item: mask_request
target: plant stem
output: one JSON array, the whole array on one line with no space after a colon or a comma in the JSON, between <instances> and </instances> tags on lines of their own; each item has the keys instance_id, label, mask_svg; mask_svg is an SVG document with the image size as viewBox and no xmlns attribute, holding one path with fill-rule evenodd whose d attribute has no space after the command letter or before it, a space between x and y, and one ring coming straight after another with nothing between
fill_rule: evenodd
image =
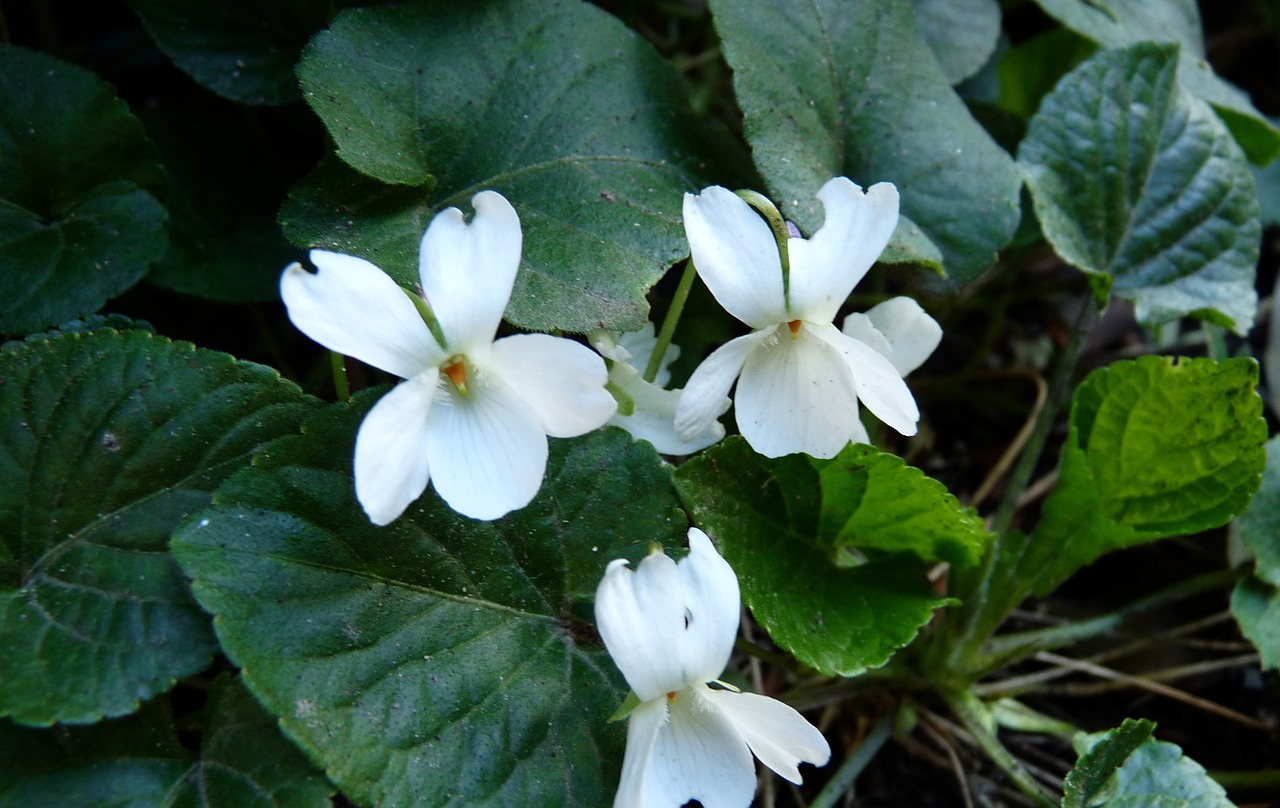
<instances>
[{"instance_id":1,"label":"plant stem","mask_svg":"<svg viewBox=\"0 0 1280 808\"><path fill-rule=\"evenodd\" d=\"M887 712L865 737L862 742L844 762L808 808L831 808L848 790L856 779L885 744L889 738L893 720L893 714Z\"/></svg>"},{"instance_id":2,"label":"plant stem","mask_svg":"<svg viewBox=\"0 0 1280 808\"><path fill-rule=\"evenodd\" d=\"M988 708L974 695L967 690L943 695L953 712L987 755L1017 786L1041 808L1055 808L1056 804L1046 789L1032 777L1026 769L999 740L994 729L994 721Z\"/></svg>"},{"instance_id":3,"label":"plant stem","mask_svg":"<svg viewBox=\"0 0 1280 808\"><path fill-rule=\"evenodd\" d=\"M344 403L350 399L350 390L345 365L345 357L338 352L330 351L332 372L337 400Z\"/></svg>"},{"instance_id":4,"label":"plant stem","mask_svg":"<svg viewBox=\"0 0 1280 808\"><path fill-rule=\"evenodd\" d=\"M662 323L653 352L644 370L642 378L645 382L653 383L659 371L692 286L697 271L691 256L686 262L684 270Z\"/></svg>"}]
</instances>

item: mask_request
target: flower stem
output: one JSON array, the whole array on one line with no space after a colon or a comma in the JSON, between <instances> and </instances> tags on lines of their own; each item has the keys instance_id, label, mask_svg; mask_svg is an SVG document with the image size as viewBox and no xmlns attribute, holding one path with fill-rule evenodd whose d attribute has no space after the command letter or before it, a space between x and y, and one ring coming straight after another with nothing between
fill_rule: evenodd
<instances>
[{"instance_id":1,"label":"flower stem","mask_svg":"<svg viewBox=\"0 0 1280 808\"><path fill-rule=\"evenodd\" d=\"M789 262L788 241L790 237L786 223L780 212L770 199L757 192L749 190L740 190L735 192L763 217L768 224L778 246L783 282L784 304L789 311Z\"/></svg>"},{"instance_id":2,"label":"flower stem","mask_svg":"<svg viewBox=\"0 0 1280 808\"><path fill-rule=\"evenodd\" d=\"M870 731L862 742L844 762L808 808L831 808L839 801L852 785L855 780L889 739L893 721L893 713L887 713Z\"/></svg>"},{"instance_id":3,"label":"flower stem","mask_svg":"<svg viewBox=\"0 0 1280 808\"><path fill-rule=\"evenodd\" d=\"M331 366L337 400L344 403L350 399L350 389L345 366L345 356L335 351L330 351Z\"/></svg>"},{"instance_id":4,"label":"flower stem","mask_svg":"<svg viewBox=\"0 0 1280 808\"><path fill-rule=\"evenodd\" d=\"M681 277L656 339L656 344L642 377L645 382L653 383L659 371L692 286L697 271L691 256L687 261Z\"/></svg>"},{"instance_id":5,"label":"flower stem","mask_svg":"<svg viewBox=\"0 0 1280 808\"><path fill-rule=\"evenodd\" d=\"M421 295L414 291L400 287L409 298L432 335L443 350L448 350L448 345L438 320L435 316L428 303Z\"/></svg>"},{"instance_id":6,"label":"flower stem","mask_svg":"<svg viewBox=\"0 0 1280 808\"><path fill-rule=\"evenodd\" d=\"M951 709L989 758L1040 808L1055 808L1056 804L1044 787L1036 781L1022 764L1000 741L996 734L994 718L989 708L970 692L963 691L944 695Z\"/></svg>"}]
</instances>

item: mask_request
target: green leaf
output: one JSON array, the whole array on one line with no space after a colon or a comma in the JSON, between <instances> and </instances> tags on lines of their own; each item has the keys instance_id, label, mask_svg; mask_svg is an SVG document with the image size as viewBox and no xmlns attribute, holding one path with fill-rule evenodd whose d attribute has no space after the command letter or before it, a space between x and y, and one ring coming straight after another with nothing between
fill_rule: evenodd
<instances>
[{"instance_id":1,"label":"green leaf","mask_svg":"<svg viewBox=\"0 0 1280 808\"><path fill-rule=\"evenodd\" d=\"M821 490L820 537L838 548L872 549L890 552L912 552L926 561L946 560L959 567L976 564L992 538L974 509L962 506L940 483L893 455L864 444L851 444L830 461L813 460Z\"/></svg>"},{"instance_id":2,"label":"green leaf","mask_svg":"<svg viewBox=\"0 0 1280 808\"><path fill-rule=\"evenodd\" d=\"M1259 488L1246 509L1237 519L1236 525L1238 538L1254 554L1256 561L1256 576L1273 586L1280 586L1280 436L1276 436L1266 443L1266 463Z\"/></svg>"},{"instance_id":3,"label":"green leaf","mask_svg":"<svg viewBox=\"0 0 1280 808\"><path fill-rule=\"evenodd\" d=\"M1245 637L1259 650L1262 669L1280 669L1280 589L1256 577L1247 577L1238 583L1232 595L1230 608Z\"/></svg>"},{"instance_id":4,"label":"green leaf","mask_svg":"<svg viewBox=\"0 0 1280 808\"><path fill-rule=\"evenodd\" d=\"M1092 783L1098 796L1090 805L1111 808L1234 808L1222 787L1215 782L1198 763L1184 755L1177 745L1149 738L1135 749L1102 788L1097 782ZM1122 744L1115 751L1119 751L1143 731L1142 723L1151 726L1150 722L1126 720L1120 729L1076 737L1074 743L1083 753L1081 764L1101 745ZM1109 757L1110 750L1104 749L1102 754ZM1069 804L1064 796L1064 808Z\"/></svg>"},{"instance_id":5,"label":"green leaf","mask_svg":"<svg viewBox=\"0 0 1280 808\"><path fill-rule=\"evenodd\" d=\"M1219 119L1205 105L1182 90L1176 82L1177 46L1142 43L1123 50L1099 52L1076 69L1045 99L1018 151L1043 231L1061 257L1096 277L1113 295L1134 301L1139 321L1152 325L1194 313L1245 334L1253 322L1257 300L1253 281L1260 243L1259 210L1253 180L1244 157Z\"/></svg>"},{"instance_id":6,"label":"green leaf","mask_svg":"<svg viewBox=\"0 0 1280 808\"><path fill-rule=\"evenodd\" d=\"M519 212L524 232L524 260L506 316L515 325L538 330L640 329L647 317L645 294L672 262L688 253L681 225L682 193L710 184L708 177L746 163L738 148L719 132L712 137L690 109L683 80L647 43L602 10L573 0L533 3L505 0L482 4L424 0L395 7L347 11L310 44L298 69L307 100L324 121L344 161L378 183L323 168L300 189L280 217L294 242L367 256L405 286L417 281L417 244L431 216L448 205L468 209L470 196L487 187L503 193Z\"/></svg>"},{"instance_id":7,"label":"green leaf","mask_svg":"<svg viewBox=\"0 0 1280 808\"><path fill-rule=\"evenodd\" d=\"M804 454L770 459L754 453L741 438L733 437L682 465L675 474L675 485L696 523L716 539L719 549L738 574L744 601L775 642L825 675L853 676L886 663L895 651L911 641L937 608L952 602L936 593L925 579L923 562L908 553L895 553L855 567L836 566L837 547L820 536L831 527L824 520L824 508L831 504L813 460ZM872 501L879 501L882 480L876 479Z\"/></svg>"},{"instance_id":8,"label":"green leaf","mask_svg":"<svg viewBox=\"0 0 1280 808\"><path fill-rule=\"evenodd\" d=\"M1180 85L1193 95L1212 105L1228 126L1251 161L1263 165L1280 155L1280 131L1257 111L1243 92L1216 76L1204 58L1204 47L1200 16L1194 0L1037 0L1038 5L1069 28L1106 48L1123 48L1142 41L1174 42L1181 45L1177 68L1177 78Z\"/></svg>"},{"instance_id":9,"label":"green leaf","mask_svg":"<svg viewBox=\"0 0 1280 808\"><path fill-rule=\"evenodd\" d=\"M1061 804L1063 808L1089 808L1096 804L1095 798L1134 751L1149 740L1155 728L1155 723L1143 719L1125 719L1121 726L1095 736L1090 749L1081 755L1075 766L1067 775L1064 782L1064 794Z\"/></svg>"},{"instance_id":10,"label":"green leaf","mask_svg":"<svg viewBox=\"0 0 1280 808\"><path fill-rule=\"evenodd\" d=\"M1001 9L997 0L909 0L922 35L930 47L949 83L957 84L978 72L995 51L1001 28Z\"/></svg>"},{"instance_id":11,"label":"green leaf","mask_svg":"<svg viewBox=\"0 0 1280 808\"><path fill-rule=\"evenodd\" d=\"M1221 526L1245 508L1259 483L1265 460L1266 423L1261 417L1261 400L1255 392L1258 368L1252 359L1210 360L1148 356L1134 361L1118 362L1090 374L1076 391L1057 484L1049 498L1019 565L1038 594L1044 594L1075 571L1111 550Z\"/></svg>"},{"instance_id":12,"label":"green leaf","mask_svg":"<svg viewBox=\"0 0 1280 808\"><path fill-rule=\"evenodd\" d=\"M4 414L0 445L0 713L24 723L85 722L122 714L206 666L216 647L208 619L192 598L180 571L166 551L169 535L191 513L207 506L212 490L267 440L294 431L313 403L272 370L139 331L74 333L26 344L12 343L0 351L0 412Z\"/></svg>"},{"instance_id":13,"label":"green leaf","mask_svg":"<svg viewBox=\"0 0 1280 808\"><path fill-rule=\"evenodd\" d=\"M973 280L993 262L996 251L1010 241L1018 221L1020 183L1012 161L975 122L940 70L907 5L891 0L851 3L829 0L800 5L783 0L712 0L710 6L730 66L747 136L758 167L785 215L810 233L820 225L823 211L814 194L830 177L844 174L865 187L879 181L892 181L901 193L902 211L941 252L945 269L957 284Z\"/></svg>"},{"instance_id":14,"label":"green leaf","mask_svg":"<svg viewBox=\"0 0 1280 808\"><path fill-rule=\"evenodd\" d=\"M1055 28L1018 43L1005 52L997 67L1000 106L1024 119L1030 119L1040 107L1043 99L1058 83L1064 75L1095 52L1097 48L1095 44L1067 29Z\"/></svg>"},{"instance_id":15,"label":"green leaf","mask_svg":"<svg viewBox=\"0 0 1280 808\"><path fill-rule=\"evenodd\" d=\"M496 522L477 522L460 517L429 492L388 528L371 526L354 499L349 460L357 426L377 395L368 392L323 412L305 426L303 437L279 440L221 488L212 508L183 527L172 543L202 605L215 614L219 638L252 689L292 736L354 801L382 805L602 805L615 788L624 730L606 722L627 690L590 623L590 599L609 559L642 557L649 540L680 546L686 525L669 482L670 470L650 447L613 428L570 441L554 441L544 486L531 505Z\"/></svg>"},{"instance_id":16,"label":"green leaf","mask_svg":"<svg viewBox=\"0 0 1280 808\"><path fill-rule=\"evenodd\" d=\"M0 756L7 764L0 764L0 808L37 805L106 805L145 808L193 808L327 808L333 789L280 732L273 719L236 680L225 674L213 683L205 709L200 757L196 758L177 741L173 719L163 699L149 704L136 715L83 728L23 729L7 723L0 724Z\"/></svg>"},{"instance_id":17,"label":"green leaf","mask_svg":"<svg viewBox=\"0 0 1280 808\"><path fill-rule=\"evenodd\" d=\"M197 0L128 0L161 50L198 83L226 98L249 104L280 104L298 99L299 91L294 68L308 39L331 20L335 8L351 4L352 0L294 0L264 3L253 0L223 0L214 4Z\"/></svg>"},{"instance_id":18,"label":"green leaf","mask_svg":"<svg viewBox=\"0 0 1280 808\"><path fill-rule=\"evenodd\" d=\"M285 239L276 221L277 208L285 197L291 177L283 168L289 162L264 133L263 122L252 117L253 113L229 106L167 105L144 112L143 121L159 149L169 177L168 201L171 217L169 250L146 278L152 284L183 293L223 302L252 302L278 299L279 276L286 265L304 256Z\"/></svg>"},{"instance_id":19,"label":"green leaf","mask_svg":"<svg viewBox=\"0 0 1280 808\"><path fill-rule=\"evenodd\" d=\"M164 177L142 128L110 85L88 71L22 48L0 44L0 247L5 269L0 274L0 332L27 333L98 310L107 299L131 287L165 250L165 210L151 193L163 187Z\"/></svg>"}]
</instances>

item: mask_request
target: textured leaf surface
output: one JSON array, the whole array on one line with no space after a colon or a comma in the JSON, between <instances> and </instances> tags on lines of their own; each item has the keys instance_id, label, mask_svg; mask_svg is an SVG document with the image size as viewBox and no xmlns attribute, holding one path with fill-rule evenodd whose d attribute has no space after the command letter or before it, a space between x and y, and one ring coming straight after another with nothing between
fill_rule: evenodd
<instances>
[{"instance_id":1,"label":"textured leaf surface","mask_svg":"<svg viewBox=\"0 0 1280 808\"><path fill-rule=\"evenodd\" d=\"M1076 391L1058 480L1022 559L1022 568L1042 595L1080 567L1113 550L1171 536L1195 533L1225 524L1248 505L1265 463L1266 426L1256 392L1257 364L1250 359L1234 359L1219 363L1206 359L1174 359L1154 356L1114 364L1091 374Z\"/></svg>"},{"instance_id":2,"label":"textured leaf surface","mask_svg":"<svg viewBox=\"0 0 1280 808\"><path fill-rule=\"evenodd\" d=\"M1001 27L1001 10L998 0L910 0L917 23L948 81L954 85L978 72L995 50Z\"/></svg>"},{"instance_id":3,"label":"textured leaf surface","mask_svg":"<svg viewBox=\"0 0 1280 808\"><path fill-rule=\"evenodd\" d=\"M280 733L275 721L239 683L224 675L214 682L204 709L201 756L197 758L177 742L173 720L164 701L149 702L138 714L82 728L24 729L7 723L0 726L0 806L60 805L65 806L109 805L159 808L325 808L333 788Z\"/></svg>"},{"instance_id":4,"label":"textured leaf surface","mask_svg":"<svg viewBox=\"0 0 1280 808\"><path fill-rule=\"evenodd\" d=\"M1081 755L1077 763L1064 780L1064 794L1061 804L1062 808L1088 808L1095 804L1095 797L1102 792L1107 783L1133 752L1150 739L1156 724L1146 720L1125 719L1121 726L1096 736L1089 750Z\"/></svg>"},{"instance_id":5,"label":"textured leaf surface","mask_svg":"<svg viewBox=\"0 0 1280 808\"><path fill-rule=\"evenodd\" d=\"M1230 604L1231 610L1244 635L1258 650L1261 657L1261 664L1264 669L1280 669L1280 589L1253 576L1241 581L1233 592Z\"/></svg>"},{"instance_id":6,"label":"textured leaf surface","mask_svg":"<svg viewBox=\"0 0 1280 808\"><path fill-rule=\"evenodd\" d=\"M730 438L680 467L675 476L676 486L696 523L716 539L720 550L738 574L745 603L774 640L803 662L828 675L851 676L886 663L895 651L909 643L937 608L951 602L938 596L924 578L924 563L909 553L893 553L857 566L837 565L837 547L823 537L825 489L819 494L819 475L811 458L798 454L772 460L756 454L739 438Z\"/></svg>"},{"instance_id":7,"label":"textured leaf surface","mask_svg":"<svg viewBox=\"0 0 1280 808\"><path fill-rule=\"evenodd\" d=\"M820 538L838 548L872 549L889 552L908 551L927 561L945 560L959 566L968 566L977 562L991 538L976 512L959 504L943 485L895 456L864 444L852 444L830 461L814 460L822 501L819 531Z\"/></svg>"},{"instance_id":8,"label":"textured leaf surface","mask_svg":"<svg viewBox=\"0 0 1280 808\"><path fill-rule=\"evenodd\" d=\"M254 466L226 482L213 507L177 534L173 545L202 605L215 614L218 636L248 683L291 735L355 801L379 805L604 805L613 790L623 742L622 726L605 724L626 691L620 676L601 647L589 619L591 597L609 559L641 556L649 540L680 547L686 529L665 466L650 447L613 428L571 441L555 441L544 487L529 507L489 524L461 518L429 492L387 529L371 526L354 499L349 465L356 426L376 396L367 394L325 411L306 425L304 437L281 440L260 453Z\"/></svg>"},{"instance_id":9,"label":"textured leaf surface","mask_svg":"<svg viewBox=\"0 0 1280 808\"><path fill-rule=\"evenodd\" d=\"M1205 104L1183 91L1176 80L1177 46L1143 43L1123 50L1099 52L1071 73L1044 101L1020 147L1019 155L1045 235L1062 258L1098 277L1103 290L1109 281L1111 294L1134 301L1140 322L1155 324L1191 314L1208 317L1245 334L1253 322L1257 300L1253 282L1260 235L1259 212L1254 183L1244 157L1222 123Z\"/></svg>"},{"instance_id":10,"label":"textured leaf surface","mask_svg":"<svg viewBox=\"0 0 1280 808\"><path fill-rule=\"evenodd\" d=\"M128 0L160 48L184 71L200 84L226 98L249 104L279 104L298 99L299 91L294 69L305 44L317 30L326 26L335 8L351 4L350 0L294 0L264 3L253 0L222 0L214 4L197 0Z\"/></svg>"},{"instance_id":11,"label":"textured leaf surface","mask_svg":"<svg viewBox=\"0 0 1280 808\"><path fill-rule=\"evenodd\" d=\"M973 119L947 82L906 4L884 0L854 3L827 0L799 5L783 0L712 0L710 5L734 78L734 85L756 163L783 212L809 233L822 223L822 209L814 194L831 176L844 175L865 187L879 181L892 181L901 191L902 211L941 252L945 269L958 284L972 280L992 263L995 252L1009 241L1017 224L1020 183L1012 161Z\"/></svg>"},{"instance_id":12,"label":"textured leaf surface","mask_svg":"<svg viewBox=\"0 0 1280 808\"><path fill-rule=\"evenodd\" d=\"M1232 130L1233 134L1253 162L1264 164L1280 153L1280 131L1257 111L1244 93L1218 77L1204 59L1204 45L1199 12L1195 0L1108 0L1104 3L1087 0L1037 0L1038 5L1071 29L1106 48L1122 48L1144 41L1176 42L1181 45L1177 67L1177 80L1187 91L1212 105Z\"/></svg>"},{"instance_id":13,"label":"textured leaf surface","mask_svg":"<svg viewBox=\"0 0 1280 808\"><path fill-rule=\"evenodd\" d=\"M1234 808L1222 787L1215 782L1198 763L1186 756L1177 745L1149 738L1129 755L1092 804L1116 808ZM1123 728L1077 738L1074 743L1085 750L1085 758L1089 756L1089 748L1097 749L1099 745L1118 742L1118 733L1124 733ZM1147 723L1126 720L1125 725Z\"/></svg>"},{"instance_id":14,"label":"textured leaf surface","mask_svg":"<svg viewBox=\"0 0 1280 808\"><path fill-rule=\"evenodd\" d=\"M1254 554L1256 561L1256 576L1274 586L1280 586L1280 435L1266 443L1266 465L1259 488L1245 511L1237 520L1238 537Z\"/></svg>"},{"instance_id":15,"label":"textured leaf surface","mask_svg":"<svg viewBox=\"0 0 1280 808\"><path fill-rule=\"evenodd\" d=\"M11 344L0 352L0 412L0 538L0 712L25 723L80 722L127 713L180 678L203 669L216 648L210 627L166 549L171 532L191 513L207 506L212 490L267 440L295 431L311 402L271 370L140 331L73 333L27 344Z\"/></svg>"},{"instance_id":16,"label":"textured leaf surface","mask_svg":"<svg viewBox=\"0 0 1280 808\"><path fill-rule=\"evenodd\" d=\"M449 205L466 208L472 194L488 187L506 195L520 215L525 237L524 261L506 317L517 325L538 330L640 329L648 315L644 294L670 263L686 254L680 215L683 192L709 185L716 165L743 161L736 147L723 137L710 138L689 108L682 79L645 42L604 11L572 0L532 3L505 0L481 4L426 0L397 7L347 11L309 46L299 71L307 100L324 121L344 161L377 183L323 168L301 187L281 218L293 241L366 256L407 286L417 280L417 244L432 214Z\"/></svg>"},{"instance_id":17,"label":"textured leaf surface","mask_svg":"<svg viewBox=\"0 0 1280 808\"><path fill-rule=\"evenodd\" d=\"M109 84L88 71L19 47L0 44L0 251L4 264L0 277L0 332L27 333L95 311L109 298L131 287L165 251L165 210L151 193L163 186L163 175L141 126Z\"/></svg>"}]
</instances>

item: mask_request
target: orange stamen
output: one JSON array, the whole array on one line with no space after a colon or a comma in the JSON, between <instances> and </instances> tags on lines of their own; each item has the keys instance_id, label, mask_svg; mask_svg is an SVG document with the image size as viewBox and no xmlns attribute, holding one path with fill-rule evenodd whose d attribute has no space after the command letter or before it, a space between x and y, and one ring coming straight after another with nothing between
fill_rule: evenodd
<instances>
[{"instance_id":1,"label":"orange stamen","mask_svg":"<svg viewBox=\"0 0 1280 808\"><path fill-rule=\"evenodd\" d=\"M443 371L450 379L454 385L463 396L467 395L466 380L466 371L464 359L459 358L443 367Z\"/></svg>"},{"instance_id":2,"label":"orange stamen","mask_svg":"<svg viewBox=\"0 0 1280 808\"><path fill-rule=\"evenodd\" d=\"M677 695L677 691L672 691L665 694L669 704L671 704L675 702Z\"/></svg>"},{"instance_id":3,"label":"orange stamen","mask_svg":"<svg viewBox=\"0 0 1280 808\"><path fill-rule=\"evenodd\" d=\"M791 332L791 336L793 340L798 338L798 336L802 323L800 319L789 321L788 326Z\"/></svg>"}]
</instances>

